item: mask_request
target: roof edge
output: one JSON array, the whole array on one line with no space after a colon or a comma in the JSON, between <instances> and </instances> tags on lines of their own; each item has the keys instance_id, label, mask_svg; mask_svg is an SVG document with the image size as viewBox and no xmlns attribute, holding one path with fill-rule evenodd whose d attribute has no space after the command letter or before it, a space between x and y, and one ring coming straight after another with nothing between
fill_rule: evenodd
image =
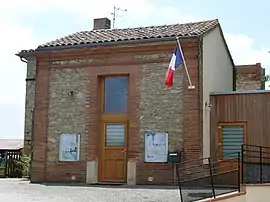
<instances>
[{"instance_id":1,"label":"roof edge","mask_svg":"<svg viewBox=\"0 0 270 202\"><path fill-rule=\"evenodd\" d=\"M235 65L235 67L240 68L253 67L260 68L264 68L260 65L262 64L258 62L258 63L243 64L241 65Z\"/></svg>"},{"instance_id":2,"label":"roof edge","mask_svg":"<svg viewBox=\"0 0 270 202\"><path fill-rule=\"evenodd\" d=\"M270 90L246 90L244 91L237 91L221 92L212 92L211 91L210 96L227 95L232 95L247 94L270 94Z\"/></svg>"},{"instance_id":3,"label":"roof edge","mask_svg":"<svg viewBox=\"0 0 270 202\"><path fill-rule=\"evenodd\" d=\"M221 26L219 22L218 24L218 28L219 27L222 39L223 39L226 50L228 52L229 58L234 68L235 68L235 64L231 53L230 51L226 40Z\"/></svg>"},{"instance_id":4,"label":"roof edge","mask_svg":"<svg viewBox=\"0 0 270 202\"><path fill-rule=\"evenodd\" d=\"M130 44L141 44L150 43L161 42L168 41L166 42L172 41L176 41L176 38L179 37L180 40L187 39L193 39L201 37L203 34L202 35L186 36L179 36L176 35L172 37L153 38L141 39L128 40L118 41L112 41L96 43L88 43L78 44L74 44L59 46L40 47L36 49L25 50L21 50L20 52L15 54L16 56L24 58L27 57L32 56L38 52L52 51L57 50L64 50L82 48L88 47L107 46L125 45Z\"/></svg>"},{"instance_id":5,"label":"roof edge","mask_svg":"<svg viewBox=\"0 0 270 202\"><path fill-rule=\"evenodd\" d=\"M234 62L228 46L225 38L224 35L221 25L218 19L214 19L217 21L217 24L210 29L202 35L203 37L207 35L214 30L214 29L219 28L222 39L224 41L225 47L228 53L230 60L231 61L233 66L235 67L235 63Z\"/></svg>"}]
</instances>

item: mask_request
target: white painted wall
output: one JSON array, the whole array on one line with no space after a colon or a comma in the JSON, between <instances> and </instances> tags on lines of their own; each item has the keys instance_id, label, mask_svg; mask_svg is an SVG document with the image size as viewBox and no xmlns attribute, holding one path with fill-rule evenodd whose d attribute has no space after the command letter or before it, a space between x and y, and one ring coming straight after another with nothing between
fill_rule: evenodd
<instances>
[{"instance_id":1,"label":"white painted wall","mask_svg":"<svg viewBox=\"0 0 270 202\"><path fill-rule=\"evenodd\" d=\"M210 108L205 106L205 103L209 103L210 99L209 94L212 92L227 92L233 90L233 66L226 48L226 46L222 37L221 32L219 27L217 27L203 38L203 157L210 157Z\"/></svg>"}]
</instances>

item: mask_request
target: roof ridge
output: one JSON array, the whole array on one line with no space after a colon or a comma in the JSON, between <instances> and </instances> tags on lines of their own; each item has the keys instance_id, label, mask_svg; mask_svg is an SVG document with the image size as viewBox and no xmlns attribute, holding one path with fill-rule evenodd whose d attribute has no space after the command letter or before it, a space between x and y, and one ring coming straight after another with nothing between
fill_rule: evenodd
<instances>
[{"instance_id":1,"label":"roof ridge","mask_svg":"<svg viewBox=\"0 0 270 202\"><path fill-rule=\"evenodd\" d=\"M155 28L167 26L184 25L192 25L201 23L212 22L217 22L218 25L219 22L217 18L215 18L213 19L197 21L193 21L182 23L176 23L166 24L154 25L140 26L125 28L121 28L105 29L101 29L89 30L85 30L77 32L75 33L91 32L95 32L111 30L111 31L116 30L127 30L132 29L149 28Z\"/></svg>"}]
</instances>

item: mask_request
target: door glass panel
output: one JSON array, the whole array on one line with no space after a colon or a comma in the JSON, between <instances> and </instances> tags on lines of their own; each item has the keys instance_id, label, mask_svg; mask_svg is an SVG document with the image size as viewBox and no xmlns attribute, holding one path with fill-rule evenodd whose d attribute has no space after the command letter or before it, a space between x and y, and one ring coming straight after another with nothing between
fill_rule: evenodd
<instances>
[{"instance_id":1,"label":"door glass panel","mask_svg":"<svg viewBox=\"0 0 270 202\"><path fill-rule=\"evenodd\" d=\"M105 78L105 88L104 105L104 109L105 113L125 113L127 110L127 102L128 82L128 77L120 76L118 77L109 77Z\"/></svg>"},{"instance_id":2,"label":"door glass panel","mask_svg":"<svg viewBox=\"0 0 270 202\"><path fill-rule=\"evenodd\" d=\"M223 158L236 158L238 157L238 153L239 151L241 155L241 145L244 144L244 127L242 126L222 126L222 148Z\"/></svg>"},{"instance_id":3,"label":"door glass panel","mask_svg":"<svg viewBox=\"0 0 270 202\"><path fill-rule=\"evenodd\" d=\"M123 124L106 124L106 142L106 146L124 146L125 140L125 125Z\"/></svg>"}]
</instances>

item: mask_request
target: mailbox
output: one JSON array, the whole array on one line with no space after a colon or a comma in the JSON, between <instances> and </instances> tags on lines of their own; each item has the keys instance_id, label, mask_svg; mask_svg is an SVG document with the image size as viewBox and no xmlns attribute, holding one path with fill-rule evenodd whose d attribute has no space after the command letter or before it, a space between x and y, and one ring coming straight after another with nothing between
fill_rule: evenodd
<instances>
[{"instance_id":1,"label":"mailbox","mask_svg":"<svg viewBox=\"0 0 270 202\"><path fill-rule=\"evenodd\" d=\"M168 155L168 163L174 163L172 164L179 163L181 158L180 159L181 155L180 157L180 152L169 152Z\"/></svg>"}]
</instances>

